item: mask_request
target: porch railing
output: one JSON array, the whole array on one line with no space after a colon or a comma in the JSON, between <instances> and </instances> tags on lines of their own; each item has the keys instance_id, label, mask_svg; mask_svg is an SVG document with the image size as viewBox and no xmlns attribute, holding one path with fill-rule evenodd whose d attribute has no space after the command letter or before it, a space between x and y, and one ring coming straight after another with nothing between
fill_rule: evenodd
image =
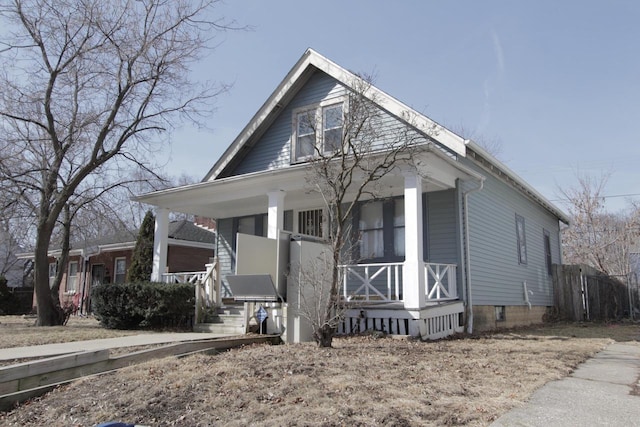
<instances>
[{"instance_id":1,"label":"porch railing","mask_svg":"<svg viewBox=\"0 0 640 427\"><path fill-rule=\"evenodd\" d=\"M343 279L343 298L347 301L372 301L382 302L401 301L402 289L402 283L401 279L402 269L402 263L378 263L376 264L366 264L346 265L340 266Z\"/></svg>"},{"instance_id":2,"label":"porch railing","mask_svg":"<svg viewBox=\"0 0 640 427\"><path fill-rule=\"evenodd\" d=\"M425 263L425 283L426 297L427 301L437 301L454 300L458 298L457 292L456 265L454 264L443 264Z\"/></svg>"},{"instance_id":3,"label":"porch railing","mask_svg":"<svg viewBox=\"0 0 640 427\"><path fill-rule=\"evenodd\" d=\"M347 301L386 302L402 301L403 288L402 269L403 263L377 263L375 264L366 264L344 265L340 266L343 281L342 292L343 299ZM424 263L426 301L431 302L454 300L458 299L456 272L457 264Z\"/></svg>"},{"instance_id":4,"label":"porch railing","mask_svg":"<svg viewBox=\"0 0 640 427\"><path fill-rule=\"evenodd\" d=\"M200 323L204 317L204 313L215 306L220 305L221 299L221 283L217 258L214 258L212 263L205 265L206 271L190 272L166 273L161 276L164 283L191 283L195 284L196 311L195 316L195 323Z\"/></svg>"}]
</instances>

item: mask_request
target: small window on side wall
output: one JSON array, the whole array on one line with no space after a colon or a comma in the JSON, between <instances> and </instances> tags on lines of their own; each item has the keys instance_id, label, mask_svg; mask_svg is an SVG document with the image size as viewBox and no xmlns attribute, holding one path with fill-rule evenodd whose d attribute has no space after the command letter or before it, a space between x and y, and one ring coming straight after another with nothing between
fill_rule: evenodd
<instances>
[{"instance_id":1,"label":"small window on side wall","mask_svg":"<svg viewBox=\"0 0 640 427\"><path fill-rule=\"evenodd\" d=\"M553 274L552 263L551 245L550 240L550 232L543 228L543 240L545 256L546 266L548 275L550 276Z\"/></svg>"},{"instance_id":2,"label":"small window on side wall","mask_svg":"<svg viewBox=\"0 0 640 427\"><path fill-rule=\"evenodd\" d=\"M525 223L525 218L517 214L516 215L516 224L517 244L518 260L519 264L527 264L527 251L526 246Z\"/></svg>"}]
</instances>

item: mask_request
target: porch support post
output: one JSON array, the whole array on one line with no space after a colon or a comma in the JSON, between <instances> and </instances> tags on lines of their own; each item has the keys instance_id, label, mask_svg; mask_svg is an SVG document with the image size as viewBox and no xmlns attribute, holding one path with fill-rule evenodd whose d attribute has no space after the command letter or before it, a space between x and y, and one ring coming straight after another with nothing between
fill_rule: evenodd
<instances>
[{"instance_id":1,"label":"porch support post","mask_svg":"<svg viewBox=\"0 0 640 427\"><path fill-rule=\"evenodd\" d=\"M152 268L151 281L158 282L162 281L162 274L165 273L167 265L168 239L169 209L164 208L158 208L156 212L154 235L154 240L153 263Z\"/></svg>"},{"instance_id":2,"label":"porch support post","mask_svg":"<svg viewBox=\"0 0 640 427\"><path fill-rule=\"evenodd\" d=\"M423 255L422 190L422 178L416 173L412 173L405 176L404 189L405 227L405 261L403 267L403 295L405 309L420 309L424 307L426 302L425 289L425 277Z\"/></svg>"},{"instance_id":3,"label":"porch support post","mask_svg":"<svg viewBox=\"0 0 640 427\"><path fill-rule=\"evenodd\" d=\"M267 192L268 200L268 224L267 237L271 239L278 239L278 232L284 228L284 200L286 192L279 190L274 191Z\"/></svg>"}]
</instances>

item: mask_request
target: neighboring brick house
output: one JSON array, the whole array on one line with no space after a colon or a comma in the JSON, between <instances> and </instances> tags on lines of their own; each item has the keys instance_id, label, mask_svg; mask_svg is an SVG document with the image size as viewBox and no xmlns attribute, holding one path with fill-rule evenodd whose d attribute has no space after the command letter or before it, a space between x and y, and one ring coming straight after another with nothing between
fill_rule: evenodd
<instances>
[{"instance_id":1,"label":"neighboring brick house","mask_svg":"<svg viewBox=\"0 0 640 427\"><path fill-rule=\"evenodd\" d=\"M91 288L97 284L110 283L123 283L126 278L126 273L131 263L131 259L137 236L137 231L125 231L91 241L73 244L66 264L59 291L61 305L72 301L78 306L81 313L91 313ZM208 227L201 226L186 220L182 220L169 223L169 235L167 272L176 272L200 270L214 256L215 232ZM49 273L51 283L59 266L56 259L60 256L60 249L54 249L49 251ZM36 304L34 294L34 309Z\"/></svg>"}]
</instances>

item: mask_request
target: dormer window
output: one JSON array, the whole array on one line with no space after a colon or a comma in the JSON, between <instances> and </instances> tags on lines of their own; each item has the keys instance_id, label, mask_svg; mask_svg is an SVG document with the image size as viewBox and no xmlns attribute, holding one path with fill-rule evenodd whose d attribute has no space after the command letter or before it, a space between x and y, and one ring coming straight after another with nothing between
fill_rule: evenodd
<instances>
[{"instance_id":1,"label":"dormer window","mask_svg":"<svg viewBox=\"0 0 640 427\"><path fill-rule=\"evenodd\" d=\"M338 103L322 104L315 107L298 111L294 113L294 134L293 139L294 143L293 152L294 162L298 162L307 160L320 154L326 154L331 153L339 149L341 145L343 124L343 102Z\"/></svg>"}]
</instances>

